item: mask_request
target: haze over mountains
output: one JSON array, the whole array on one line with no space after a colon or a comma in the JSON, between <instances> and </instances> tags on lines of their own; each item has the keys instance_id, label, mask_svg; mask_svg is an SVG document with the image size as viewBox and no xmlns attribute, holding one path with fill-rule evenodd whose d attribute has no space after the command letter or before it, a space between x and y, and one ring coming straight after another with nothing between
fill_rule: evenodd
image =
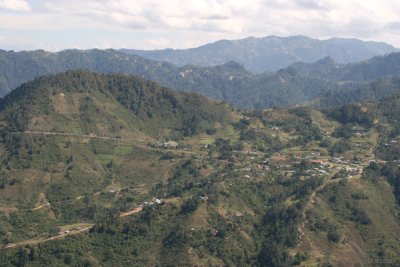
<instances>
[{"instance_id":1,"label":"haze over mountains","mask_svg":"<svg viewBox=\"0 0 400 267\"><path fill-rule=\"evenodd\" d=\"M160 61L167 61L179 66L190 64L205 66L212 66L221 65L231 61L237 62L249 70L257 73L273 71L286 67L296 62L302 62L311 63L328 56L332 58L337 62L343 64L356 62L368 59L374 56L387 54L399 50L390 45L379 42L367 42L356 39L336 38L325 40L314 39L304 36L281 37L275 36L269 36L261 38L251 37L239 40L222 40L195 48L178 50L169 49L159 50L139 50L121 49L121 51Z\"/></svg>"},{"instance_id":2,"label":"haze over mountains","mask_svg":"<svg viewBox=\"0 0 400 267\"><path fill-rule=\"evenodd\" d=\"M130 55L114 50L95 50L67 50L56 53L41 51L22 52L0 51L0 91L3 96L24 82L29 81L40 75L51 74L77 69L87 69L98 72L107 73L121 73L134 74L159 83L164 86L184 91L197 92L210 97L226 101L238 107L245 108L263 108L277 106L286 106L308 102L314 102L326 93L337 91L345 92L360 88L377 79L383 79L400 73L400 53L394 53L355 63L343 64L336 63L332 58L327 57L314 63L295 63L288 67L275 72L255 74L247 70L241 65L232 61L220 66L208 67L202 67L195 65L188 65L179 67L167 62L161 62L143 58L135 55ZM339 101L326 99L325 103L347 103L346 97ZM336 94L328 94L330 98ZM379 92L374 95L379 97Z\"/></svg>"}]
</instances>

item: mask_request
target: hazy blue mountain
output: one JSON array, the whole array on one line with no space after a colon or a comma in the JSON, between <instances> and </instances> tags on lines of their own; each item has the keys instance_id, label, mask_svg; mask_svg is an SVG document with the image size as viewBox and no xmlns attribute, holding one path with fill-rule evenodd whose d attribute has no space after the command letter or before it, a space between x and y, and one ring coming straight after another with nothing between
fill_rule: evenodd
<instances>
[{"instance_id":1,"label":"hazy blue mountain","mask_svg":"<svg viewBox=\"0 0 400 267\"><path fill-rule=\"evenodd\" d=\"M356 62L368 59L374 56L387 54L399 50L392 46L381 42L368 42L355 39L337 38L333 38L326 40L313 39L305 36L281 37L273 36L268 36L261 38L250 37L245 39L229 41L230 40L222 40L195 48L178 50L171 49L157 50L138 50L122 49L122 51L129 54L134 54L151 59L170 62L179 66L190 64L194 64L202 66L211 66L220 65L230 61L235 61L243 65L247 69L254 72L274 71L288 66L296 62L304 62L311 63L328 56L332 58L336 61L343 64Z\"/></svg>"},{"instance_id":2,"label":"hazy blue mountain","mask_svg":"<svg viewBox=\"0 0 400 267\"><path fill-rule=\"evenodd\" d=\"M255 74L249 72L240 64L233 62L229 62L223 65L212 67L201 67L194 65L189 65L178 67L166 62L159 62L133 55L129 55L113 50L96 50L68 50L57 53L51 53L43 51L21 52L0 52L0 91L3 95L25 82L32 80L37 76L62 72L74 69L86 69L103 73L125 73L138 75L157 82L164 86L178 89L182 91L193 91L217 99L224 100L239 107L254 108L277 106L287 106L310 100L330 90L334 90L335 86L333 82L311 77L304 77L300 75L295 75L282 71L277 73Z\"/></svg>"},{"instance_id":3,"label":"hazy blue mountain","mask_svg":"<svg viewBox=\"0 0 400 267\"><path fill-rule=\"evenodd\" d=\"M365 83L388 76L400 74L400 53L395 53L384 56L379 56L362 62L349 64L340 64L328 57L313 63L296 63L288 67L275 72L256 74L247 71L243 65L232 61L222 65L210 67L201 67L197 65L187 65L179 67L167 62L160 62L134 55L130 55L114 50L67 50L56 53L47 52L42 50L38 51L24 52L0 51L0 92L2 96L24 83L34 79L38 76L63 72L76 69L88 69L92 71L103 73L119 73L134 74L159 83L164 86L184 91L197 92L213 98L223 100L242 108L263 108L277 106L287 106L312 101L327 93L332 93L338 90L342 92L348 92L362 88ZM346 102L346 97L341 97L339 103Z\"/></svg>"},{"instance_id":4,"label":"hazy blue mountain","mask_svg":"<svg viewBox=\"0 0 400 267\"><path fill-rule=\"evenodd\" d=\"M41 50L37 51L24 52L0 51L0 95L3 96L23 83L30 81L39 76L64 72L68 70L81 69L88 69L92 71L103 73L119 73L134 74L159 83L164 86L178 89L182 91L194 91L218 99L230 101L237 91L247 90L247 86L253 80L257 78L257 75L251 73L246 70L239 64L232 62L219 66L213 67L200 67L192 65L188 65L183 67L178 67L166 62L159 62L143 58L133 55L129 55L113 50L67 50L56 53L52 53Z\"/></svg>"},{"instance_id":5,"label":"hazy blue mountain","mask_svg":"<svg viewBox=\"0 0 400 267\"><path fill-rule=\"evenodd\" d=\"M165 62L157 62L136 56L131 56L112 50L102 50L95 49L91 50L67 50L56 53L47 52L42 50L17 52L0 50L0 95L4 95L17 87L23 83L32 80L38 76L63 72L75 69L89 69L94 71L106 73L119 72L136 74L154 80L158 77L164 77L169 71L177 69L173 65Z\"/></svg>"},{"instance_id":6,"label":"hazy blue mountain","mask_svg":"<svg viewBox=\"0 0 400 267\"><path fill-rule=\"evenodd\" d=\"M344 81L367 82L372 81L387 76L400 74L400 53L393 53L383 56L377 56L367 60L355 63L347 64L340 64L334 61L332 58L328 57L311 64L305 63L296 63L285 69L280 70L283 71L294 72L299 75L306 76L316 77L333 81Z\"/></svg>"}]
</instances>

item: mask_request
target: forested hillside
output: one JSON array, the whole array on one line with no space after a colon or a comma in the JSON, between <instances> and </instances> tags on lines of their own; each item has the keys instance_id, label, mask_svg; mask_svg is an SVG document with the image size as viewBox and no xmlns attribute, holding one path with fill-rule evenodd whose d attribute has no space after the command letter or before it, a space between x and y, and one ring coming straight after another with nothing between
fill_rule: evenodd
<instances>
[{"instance_id":1,"label":"forested hillside","mask_svg":"<svg viewBox=\"0 0 400 267\"><path fill-rule=\"evenodd\" d=\"M186 135L203 131L208 124L223 121L229 117L229 113L224 105L218 104L217 102L194 93L184 93L164 88L153 82L134 76L122 75L97 74L87 71L70 71L66 73L52 76L43 76L23 85L9 94L0 102L1 118L7 122L7 127L12 130L23 131L39 129L49 131L66 131L85 134L92 133L107 129L115 134L129 130L124 127L130 123L134 123L129 126L148 133L159 132L163 129L174 131L193 126L193 129L188 129L188 133L181 132ZM123 119L129 121L122 121L113 114L114 108L118 109L118 112L124 112ZM103 122L97 122L92 119L98 116Z\"/></svg>"},{"instance_id":2,"label":"forested hillside","mask_svg":"<svg viewBox=\"0 0 400 267\"><path fill-rule=\"evenodd\" d=\"M332 81L337 81L346 82L350 81L357 82L364 82L373 81L380 78L393 75L400 74L400 53L394 53L383 56L379 56L363 61L351 64L347 64L345 65L336 63L332 58L328 57L321 60L313 64L297 63L286 69L289 71L297 73L303 76L310 76L316 78L326 79Z\"/></svg>"},{"instance_id":3,"label":"forested hillside","mask_svg":"<svg viewBox=\"0 0 400 267\"><path fill-rule=\"evenodd\" d=\"M324 94L315 102L317 107L339 106L348 103L354 103L365 102L382 99L387 97L399 95L400 93L400 76L392 76L388 78L383 78L376 81L364 84L352 85L352 88L342 88L335 90L330 91Z\"/></svg>"},{"instance_id":4,"label":"forested hillside","mask_svg":"<svg viewBox=\"0 0 400 267\"><path fill-rule=\"evenodd\" d=\"M4 98L0 104L0 243L0 266L318 266L400 266L399 176L400 98L394 97L377 102L347 105L336 108L318 110L310 107L278 108L240 113L226 105L195 94L176 92L141 78L117 74L97 74L87 71L71 71L67 73L42 77L23 85Z\"/></svg>"}]
</instances>

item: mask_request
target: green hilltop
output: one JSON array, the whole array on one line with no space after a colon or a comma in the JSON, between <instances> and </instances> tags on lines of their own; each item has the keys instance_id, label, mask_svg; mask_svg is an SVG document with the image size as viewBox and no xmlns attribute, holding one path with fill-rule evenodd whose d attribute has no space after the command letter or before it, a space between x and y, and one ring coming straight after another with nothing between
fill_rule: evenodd
<instances>
[{"instance_id":1,"label":"green hilltop","mask_svg":"<svg viewBox=\"0 0 400 267\"><path fill-rule=\"evenodd\" d=\"M185 135L189 135L203 131L215 122L226 120L229 115L228 107L194 93L183 93L164 88L153 82L137 77L125 75L117 75L97 74L87 71L70 71L64 74L40 77L32 82L25 84L5 97L0 103L3 120L7 122L6 126L13 130L26 131L32 131L39 130L44 131L67 132L82 134L92 134L127 137L133 132L138 131L155 134L164 130Z\"/></svg>"}]
</instances>

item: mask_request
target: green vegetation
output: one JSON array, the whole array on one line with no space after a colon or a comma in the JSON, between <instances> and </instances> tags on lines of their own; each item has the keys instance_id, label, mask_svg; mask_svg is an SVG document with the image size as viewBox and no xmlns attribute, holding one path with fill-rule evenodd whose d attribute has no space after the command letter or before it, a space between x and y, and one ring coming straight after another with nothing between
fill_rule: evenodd
<instances>
[{"instance_id":1,"label":"green vegetation","mask_svg":"<svg viewBox=\"0 0 400 267\"><path fill-rule=\"evenodd\" d=\"M1 101L0 122L0 266L286 266L398 266L400 260L399 221L400 175L398 154L400 98L392 98L376 103L353 105L322 111L308 107L284 108L235 113L229 106L197 95L172 91L140 78L121 75L96 74L86 71L73 71L40 78L15 90Z\"/></svg>"}]
</instances>

